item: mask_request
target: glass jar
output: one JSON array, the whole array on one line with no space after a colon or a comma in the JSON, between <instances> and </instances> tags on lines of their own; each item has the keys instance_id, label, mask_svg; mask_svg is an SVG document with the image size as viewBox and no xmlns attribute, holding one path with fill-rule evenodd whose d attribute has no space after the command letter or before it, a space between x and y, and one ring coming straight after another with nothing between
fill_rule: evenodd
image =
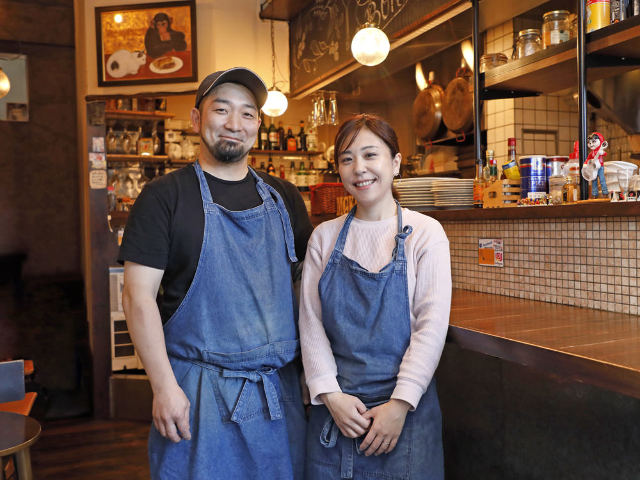
<instances>
[{"instance_id":1,"label":"glass jar","mask_svg":"<svg viewBox=\"0 0 640 480\"><path fill-rule=\"evenodd\" d=\"M519 32L517 42L517 58L520 59L533 54L541 50L542 49L541 42L541 37L540 30L536 29L527 29Z\"/></svg>"},{"instance_id":2,"label":"glass jar","mask_svg":"<svg viewBox=\"0 0 640 480\"><path fill-rule=\"evenodd\" d=\"M564 176L554 176L549 178L549 189L551 204L558 205L563 203L563 190L566 180Z\"/></svg>"},{"instance_id":3,"label":"glass jar","mask_svg":"<svg viewBox=\"0 0 640 480\"><path fill-rule=\"evenodd\" d=\"M568 41L570 38L570 32L571 26L569 20L569 11L565 10L557 10L548 12L543 15L542 36L542 43L543 49Z\"/></svg>"},{"instance_id":4,"label":"glass jar","mask_svg":"<svg viewBox=\"0 0 640 480\"><path fill-rule=\"evenodd\" d=\"M505 54L499 53L490 53L481 56L480 61L479 72L483 73L495 67L506 64L508 60Z\"/></svg>"},{"instance_id":5,"label":"glass jar","mask_svg":"<svg viewBox=\"0 0 640 480\"><path fill-rule=\"evenodd\" d=\"M580 178L575 175L569 175L565 177L565 182L562 188L562 203L576 203L580 198Z\"/></svg>"}]
</instances>

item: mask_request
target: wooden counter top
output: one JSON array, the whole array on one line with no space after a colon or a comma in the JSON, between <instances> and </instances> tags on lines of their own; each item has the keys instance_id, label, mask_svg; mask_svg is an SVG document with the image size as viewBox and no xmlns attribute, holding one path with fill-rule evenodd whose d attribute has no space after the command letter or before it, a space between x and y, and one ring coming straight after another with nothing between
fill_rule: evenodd
<instances>
[{"instance_id":1,"label":"wooden counter top","mask_svg":"<svg viewBox=\"0 0 640 480\"><path fill-rule=\"evenodd\" d=\"M481 293L463 290L454 290L453 294L449 333L449 339L464 348L500 358L545 371L561 379L588 383L640 399L640 317L630 315Z\"/></svg>"}]
</instances>

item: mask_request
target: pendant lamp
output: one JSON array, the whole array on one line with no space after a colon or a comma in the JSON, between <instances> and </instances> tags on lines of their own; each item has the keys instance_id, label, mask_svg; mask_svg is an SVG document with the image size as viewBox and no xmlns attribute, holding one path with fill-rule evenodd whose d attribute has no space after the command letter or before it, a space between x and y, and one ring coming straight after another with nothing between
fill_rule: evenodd
<instances>
[{"instance_id":1,"label":"pendant lamp","mask_svg":"<svg viewBox=\"0 0 640 480\"><path fill-rule=\"evenodd\" d=\"M365 24L354 36L351 43L351 50L354 57L359 63L368 66L374 66L383 62L386 58L390 49L390 44L386 35L383 31L372 24Z\"/></svg>"},{"instance_id":2,"label":"pendant lamp","mask_svg":"<svg viewBox=\"0 0 640 480\"><path fill-rule=\"evenodd\" d=\"M274 29L273 19L270 21L271 37L272 65L272 87L269 89L267 99L261 110L267 115L273 118L282 115L286 110L288 106L288 101L285 95L276 87L275 74L275 52Z\"/></svg>"},{"instance_id":3,"label":"pendant lamp","mask_svg":"<svg viewBox=\"0 0 640 480\"><path fill-rule=\"evenodd\" d=\"M0 67L0 98L4 97L9 93L10 89L10 82L9 78L4 71Z\"/></svg>"}]
</instances>

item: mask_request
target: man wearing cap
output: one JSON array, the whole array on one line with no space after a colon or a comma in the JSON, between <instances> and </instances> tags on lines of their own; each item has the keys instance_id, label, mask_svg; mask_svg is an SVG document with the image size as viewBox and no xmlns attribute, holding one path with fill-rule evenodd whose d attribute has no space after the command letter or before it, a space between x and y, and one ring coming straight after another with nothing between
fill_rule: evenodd
<instances>
[{"instance_id":1,"label":"man wearing cap","mask_svg":"<svg viewBox=\"0 0 640 480\"><path fill-rule=\"evenodd\" d=\"M305 422L299 382L297 316L291 278L295 263L303 257L312 228L298 190L288 182L248 169L247 158L260 126L259 110L266 100L267 90L260 77L246 68L235 68L206 76L199 87L191 117L193 129L200 135L200 154L198 162L152 181L143 189L129 216L119 257L125 266L123 305L132 339L149 377L153 392L153 421L149 441L151 476L155 479L302 479ZM163 293L155 303L160 285Z\"/></svg>"}]
</instances>

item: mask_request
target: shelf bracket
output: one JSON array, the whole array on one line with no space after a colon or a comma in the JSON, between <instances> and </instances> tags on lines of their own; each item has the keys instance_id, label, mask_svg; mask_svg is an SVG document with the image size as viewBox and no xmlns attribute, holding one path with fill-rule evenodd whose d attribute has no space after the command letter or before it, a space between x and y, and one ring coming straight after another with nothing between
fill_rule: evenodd
<instances>
[{"instance_id":1,"label":"shelf bracket","mask_svg":"<svg viewBox=\"0 0 640 480\"><path fill-rule=\"evenodd\" d=\"M640 66L640 58L634 58L597 54L589 54L586 58L586 65L588 68L601 67L613 67L636 66Z\"/></svg>"},{"instance_id":2,"label":"shelf bracket","mask_svg":"<svg viewBox=\"0 0 640 480\"><path fill-rule=\"evenodd\" d=\"M487 88L481 89L481 100L491 100L511 98L516 98L538 96L542 93L538 92L532 91L500 90L494 90Z\"/></svg>"}]
</instances>

